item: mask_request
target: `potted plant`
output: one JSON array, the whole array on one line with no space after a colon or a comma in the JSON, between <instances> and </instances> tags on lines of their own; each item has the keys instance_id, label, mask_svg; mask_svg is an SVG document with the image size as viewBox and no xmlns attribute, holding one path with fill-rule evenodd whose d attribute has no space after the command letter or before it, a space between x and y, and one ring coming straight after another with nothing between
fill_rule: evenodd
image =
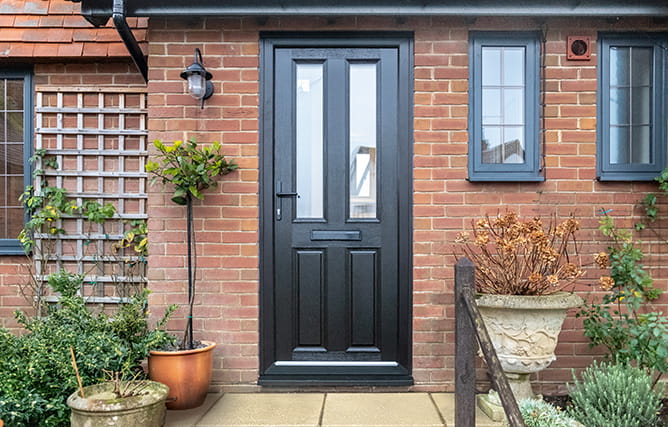
<instances>
[{"instance_id":1,"label":"potted plant","mask_svg":"<svg viewBox=\"0 0 668 427\"><path fill-rule=\"evenodd\" d=\"M16 335L0 329L0 415L7 425L20 427L42 425L67 425L71 414L65 400L75 389L99 383L104 370L127 373L126 378L138 377L142 373L140 365L152 349L159 348L172 341L172 337L163 329L171 313L176 307L170 307L163 318L154 325L150 324L147 309L148 289L130 298L111 314L99 309L96 305L88 304L86 299L78 294L83 282L82 275L61 270L48 276L48 284L52 291L60 295L59 302L48 306L42 316L34 317L18 312L14 315L26 332ZM77 376L72 375L72 361L75 357L78 362Z\"/></svg>"},{"instance_id":2,"label":"potted plant","mask_svg":"<svg viewBox=\"0 0 668 427\"><path fill-rule=\"evenodd\" d=\"M456 241L461 245L463 254L472 260L476 267L475 285L477 294L476 301L502 366L516 399L535 398L529 379L530 375L546 368L556 357L554 353L560 331L568 309L579 306L583 301L580 297L563 289L573 285L584 273L577 262L577 256L568 253L572 250L576 254L575 234L580 225L572 216L559 223L553 217L546 226L539 217L523 221L512 211L492 218L488 217L473 222L472 233L460 233ZM492 418L498 420L504 416L496 392L478 398L480 407Z\"/></svg>"},{"instance_id":3,"label":"potted plant","mask_svg":"<svg viewBox=\"0 0 668 427\"><path fill-rule=\"evenodd\" d=\"M221 146L217 141L209 146L199 146L193 139L186 142L177 141L172 145L166 145L157 140L153 143L158 152L156 160L147 162L146 171L153 174L152 183L158 180L173 186L172 202L186 207L188 299L188 312L185 330L178 349L162 351L152 351L149 360L149 375L152 379L167 384L170 388L170 396L169 409L190 409L201 405L206 397L211 378L213 349L217 345L212 342L193 340L193 312L196 278L194 253L195 235L193 228L193 198L204 200L203 191L217 185L216 178L234 171L238 166L232 161L228 161L221 152Z\"/></svg>"},{"instance_id":4,"label":"potted plant","mask_svg":"<svg viewBox=\"0 0 668 427\"><path fill-rule=\"evenodd\" d=\"M118 372L105 371L109 378L108 381L80 388L68 397L67 404L71 409L70 423L72 427L98 427L115 425L124 426L161 427L165 422L166 408L165 403L169 390L167 386L161 383L135 377L128 380L123 380L124 375ZM73 358L76 373L76 363Z\"/></svg>"}]
</instances>

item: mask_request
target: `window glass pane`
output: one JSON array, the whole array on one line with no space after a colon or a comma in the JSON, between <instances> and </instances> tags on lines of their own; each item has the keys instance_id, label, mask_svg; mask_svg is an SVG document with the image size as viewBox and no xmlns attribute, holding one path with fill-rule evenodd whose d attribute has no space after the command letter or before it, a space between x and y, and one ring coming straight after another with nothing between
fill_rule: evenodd
<instances>
[{"instance_id":1,"label":"window glass pane","mask_svg":"<svg viewBox=\"0 0 668 427\"><path fill-rule=\"evenodd\" d=\"M632 113L631 118L631 123L634 125L649 125L651 122L651 93L649 87L633 88L631 108Z\"/></svg>"},{"instance_id":2,"label":"window glass pane","mask_svg":"<svg viewBox=\"0 0 668 427\"><path fill-rule=\"evenodd\" d=\"M502 124L501 109L501 89L497 88L484 88L482 91L482 118L483 124Z\"/></svg>"},{"instance_id":3,"label":"window glass pane","mask_svg":"<svg viewBox=\"0 0 668 427\"><path fill-rule=\"evenodd\" d=\"M631 131L632 133L631 156L631 163L647 164L651 162L651 151L650 126L634 126Z\"/></svg>"},{"instance_id":4,"label":"window glass pane","mask_svg":"<svg viewBox=\"0 0 668 427\"><path fill-rule=\"evenodd\" d=\"M501 48L483 47L482 50L482 85L487 86L492 85L497 86L501 84Z\"/></svg>"},{"instance_id":5,"label":"window glass pane","mask_svg":"<svg viewBox=\"0 0 668 427\"><path fill-rule=\"evenodd\" d=\"M631 84L634 86L648 86L651 84L652 72L652 48L633 47L631 51Z\"/></svg>"},{"instance_id":6,"label":"window glass pane","mask_svg":"<svg viewBox=\"0 0 668 427\"><path fill-rule=\"evenodd\" d=\"M14 174L23 176L24 170L23 164L24 148L24 144L8 144L7 146L0 145L1 149L6 147L7 171L6 173L10 174ZM3 169L0 165L0 173L4 173L1 170ZM2 154L0 150L0 158Z\"/></svg>"},{"instance_id":7,"label":"window glass pane","mask_svg":"<svg viewBox=\"0 0 668 427\"><path fill-rule=\"evenodd\" d=\"M482 131L483 136L482 145L482 163L487 164L503 163L501 138L502 140L502 128L498 126L483 126Z\"/></svg>"},{"instance_id":8,"label":"window glass pane","mask_svg":"<svg viewBox=\"0 0 668 427\"><path fill-rule=\"evenodd\" d=\"M629 85L630 83L630 48L618 47L610 47L610 86Z\"/></svg>"},{"instance_id":9,"label":"window glass pane","mask_svg":"<svg viewBox=\"0 0 668 427\"><path fill-rule=\"evenodd\" d=\"M503 122L507 125L520 125L524 123L524 89L504 89L503 94L504 97L503 102Z\"/></svg>"},{"instance_id":10,"label":"window glass pane","mask_svg":"<svg viewBox=\"0 0 668 427\"><path fill-rule=\"evenodd\" d=\"M503 163L524 163L525 157L523 136L524 128L519 126L509 127L504 128Z\"/></svg>"},{"instance_id":11,"label":"window glass pane","mask_svg":"<svg viewBox=\"0 0 668 427\"><path fill-rule=\"evenodd\" d=\"M24 107L23 102L23 80L6 80L7 96L7 110L23 110Z\"/></svg>"},{"instance_id":12,"label":"window glass pane","mask_svg":"<svg viewBox=\"0 0 668 427\"><path fill-rule=\"evenodd\" d=\"M20 232L23 227L24 218L23 220L24 211L23 208L7 208L3 210L7 215L6 219L2 225L2 229L0 232L0 238L17 239ZM0 219L2 216L0 213Z\"/></svg>"},{"instance_id":13,"label":"window glass pane","mask_svg":"<svg viewBox=\"0 0 668 427\"><path fill-rule=\"evenodd\" d=\"M323 64L297 64L296 75L297 82L296 89L296 190L300 197L296 199L297 211L297 218L322 218L324 214L324 204L323 195L324 189L323 170ZM284 187L282 191L288 191Z\"/></svg>"},{"instance_id":14,"label":"window glass pane","mask_svg":"<svg viewBox=\"0 0 668 427\"><path fill-rule=\"evenodd\" d=\"M377 141L376 129L377 103L377 77L376 64L368 64L356 63L349 66L349 102L350 108L349 113L350 133L349 138L350 156L349 160L350 174L350 218L376 218L376 163Z\"/></svg>"},{"instance_id":15,"label":"window glass pane","mask_svg":"<svg viewBox=\"0 0 668 427\"><path fill-rule=\"evenodd\" d=\"M23 176L0 176L0 190L3 194L0 198L0 218L4 218L0 222L0 238L16 239L20 231L23 227L23 210L18 199L23 190Z\"/></svg>"},{"instance_id":16,"label":"window glass pane","mask_svg":"<svg viewBox=\"0 0 668 427\"><path fill-rule=\"evenodd\" d=\"M610 164L620 164L629 163L629 150L630 142L629 127L625 126L612 126L610 130Z\"/></svg>"},{"instance_id":17,"label":"window glass pane","mask_svg":"<svg viewBox=\"0 0 668 427\"><path fill-rule=\"evenodd\" d=\"M488 62L483 58L482 105L483 144L482 163L524 163L524 143L523 139L525 118L525 90L524 85L525 47L500 47L498 48L483 48L483 55L487 54Z\"/></svg>"},{"instance_id":18,"label":"window glass pane","mask_svg":"<svg viewBox=\"0 0 668 427\"><path fill-rule=\"evenodd\" d=\"M525 49L524 47L507 47L503 49L503 85L510 86L514 85L519 86L524 86Z\"/></svg>"},{"instance_id":19,"label":"window glass pane","mask_svg":"<svg viewBox=\"0 0 668 427\"><path fill-rule=\"evenodd\" d=\"M629 124L630 116L630 88L614 88L610 90L610 123L614 125L621 124Z\"/></svg>"},{"instance_id":20,"label":"window glass pane","mask_svg":"<svg viewBox=\"0 0 668 427\"><path fill-rule=\"evenodd\" d=\"M0 79L0 110L4 110L5 106L5 90L6 80L4 79Z\"/></svg>"},{"instance_id":21,"label":"window glass pane","mask_svg":"<svg viewBox=\"0 0 668 427\"><path fill-rule=\"evenodd\" d=\"M7 142L23 142L24 137L24 133L23 112L8 112L6 116L7 118Z\"/></svg>"}]
</instances>

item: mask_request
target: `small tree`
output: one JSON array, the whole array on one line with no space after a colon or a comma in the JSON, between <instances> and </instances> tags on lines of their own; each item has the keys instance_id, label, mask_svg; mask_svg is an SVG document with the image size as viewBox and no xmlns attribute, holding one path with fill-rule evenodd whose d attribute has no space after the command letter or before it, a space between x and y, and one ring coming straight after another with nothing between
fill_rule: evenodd
<instances>
[{"instance_id":1,"label":"small tree","mask_svg":"<svg viewBox=\"0 0 668 427\"><path fill-rule=\"evenodd\" d=\"M147 161L146 170L154 175L151 181L152 185L158 178L165 184L173 184L173 195L171 199L177 205L186 205L188 285L188 302L189 310L186 326L181 344L181 349L192 349L194 345L193 340L193 309L195 289L195 278L196 254L193 250L195 241L193 226L192 201L193 197L200 200L204 199L202 191L208 188L217 186L216 177L228 174L239 167L233 160L228 161L220 151L221 147L220 142L215 142L210 146L199 147L196 141L191 139L185 143L177 141L171 146L163 144L160 140L154 141L154 145L159 152L155 161Z\"/></svg>"}]
</instances>

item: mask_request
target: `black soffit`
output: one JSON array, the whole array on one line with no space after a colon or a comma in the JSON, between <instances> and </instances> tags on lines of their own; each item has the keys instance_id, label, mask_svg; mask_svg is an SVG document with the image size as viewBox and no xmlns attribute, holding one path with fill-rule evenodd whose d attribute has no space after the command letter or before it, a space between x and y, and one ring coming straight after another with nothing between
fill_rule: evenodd
<instances>
[{"instance_id":1,"label":"black soffit","mask_svg":"<svg viewBox=\"0 0 668 427\"><path fill-rule=\"evenodd\" d=\"M668 0L662 0L520 0L513 1L491 0L453 0L449 1L423 0L300 0L296 1L272 0L126 0L126 15L136 17L169 16L202 16L241 15L264 16L287 15L328 15L332 16L359 15L391 15L418 16L422 15L461 16L542 16L592 17L601 16L610 17L633 16L668 16ZM112 0L68 0L82 3L82 16L111 16Z\"/></svg>"}]
</instances>

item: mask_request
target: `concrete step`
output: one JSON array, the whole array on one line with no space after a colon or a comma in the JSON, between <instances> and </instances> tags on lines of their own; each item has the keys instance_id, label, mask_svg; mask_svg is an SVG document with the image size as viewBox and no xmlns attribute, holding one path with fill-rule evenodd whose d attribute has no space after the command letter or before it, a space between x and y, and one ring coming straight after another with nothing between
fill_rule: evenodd
<instances>
[{"instance_id":1,"label":"concrete step","mask_svg":"<svg viewBox=\"0 0 668 427\"><path fill-rule=\"evenodd\" d=\"M191 427L292 426L352 427L357 426L421 426L454 427L454 393L224 393L222 394L210 394L202 407L183 411L168 411L165 427ZM476 416L476 427L498 427L502 424L492 422L485 414L478 410Z\"/></svg>"}]
</instances>

